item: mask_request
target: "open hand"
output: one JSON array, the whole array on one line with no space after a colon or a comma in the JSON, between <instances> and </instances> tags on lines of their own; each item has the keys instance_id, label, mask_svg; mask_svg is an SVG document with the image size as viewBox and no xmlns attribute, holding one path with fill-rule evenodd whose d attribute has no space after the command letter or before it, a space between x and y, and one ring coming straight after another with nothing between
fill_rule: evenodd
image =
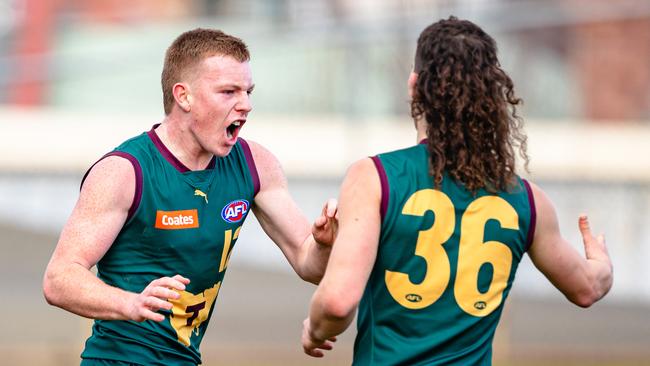
<instances>
[{"instance_id":1,"label":"open hand","mask_svg":"<svg viewBox=\"0 0 650 366\"><path fill-rule=\"evenodd\" d=\"M583 240L585 251L585 255L588 260L594 260L606 263L611 266L611 260L609 256L605 242L605 239L603 234L596 236L592 234L589 221L587 215L583 214L579 216L579 227Z\"/></svg>"}]
</instances>

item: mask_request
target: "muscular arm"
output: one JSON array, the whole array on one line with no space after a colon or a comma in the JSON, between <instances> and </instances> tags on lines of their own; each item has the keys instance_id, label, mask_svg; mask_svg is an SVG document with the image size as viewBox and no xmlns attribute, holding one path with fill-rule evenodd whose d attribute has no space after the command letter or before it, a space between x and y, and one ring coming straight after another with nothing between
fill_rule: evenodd
<instances>
[{"instance_id":1,"label":"muscular arm","mask_svg":"<svg viewBox=\"0 0 650 366\"><path fill-rule=\"evenodd\" d=\"M312 234L313 229L322 229L327 225L332 225L335 207L326 208L328 219L321 217L313 227L308 221L289 194L286 178L278 161L270 152L260 145L248 140L260 179L260 190L256 196L253 210L265 233L277 244L296 272L303 280L315 283L319 282L324 272L329 256L333 239L330 230L315 230L319 234L317 242Z\"/></svg>"},{"instance_id":2,"label":"muscular arm","mask_svg":"<svg viewBox=\"0 0 650 366\"><path fill-rule=\"evenodd\" d=\"M364 159L351 166L342 185L339 202L339 230L326 272L311 301L309 317L304 323L303 338L303 347L306 353L315 357L320 357L324 354L318 349L329 339L343 332L351 323L376 259L381 223L380 211L381 187L378 175L373 163L370 159Z\"/></svg>"},{"instance_id":3,"label":"muscular arm","mask_svg":"<svg viewBox=\"0 0 650 366\"><path fill-rule=\"evenodd\" d=\"M531 183L537 210L537 226L532 245L528 253L534 264L549 280L556 287L566 296L568 300L581 307L588 307L603 297L611 289L613 278L612 264L605 243L604 237L600 236L596 237L593 236L586 216L580 216L578 225L582 235L585 252L584 257L569 244L560 234L557 216L554 208L550 200L540 188Z\"/></svg>"},{"instance_id":4,"label":"muscular arm","mask_svg":"<svg viewBox=\"0 0 650 366\"><path fill-rule=\"evenodd\" d=\"M163 308L170 309L172 304L162 298L177 298L179 294L167 288L183 289L186 280L179 276L175 278L165 278L154 281L142 294L135 294L106 284L96 277L90 270L104 255L110 247L125 222L135 191L135 175L132 165L128 160L115 156L110 156L97 163L91 170L85 181L77 203L68 221L64 227L55 250L45 272L43 287L45 298L51 304L82 316L98 319L130 319L140 321L147 319L160 321L165 317L153 311Z\"/></svg>"}]
</instances>

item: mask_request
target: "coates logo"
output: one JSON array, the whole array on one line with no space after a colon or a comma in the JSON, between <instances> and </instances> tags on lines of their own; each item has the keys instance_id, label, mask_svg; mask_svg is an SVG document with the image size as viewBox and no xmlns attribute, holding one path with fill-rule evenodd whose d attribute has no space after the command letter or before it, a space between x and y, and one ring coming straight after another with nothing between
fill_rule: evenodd
<instances>
[{"instance_id":1,"label":"coates logo","mask_svg":"<svg viewBox=\"0 0 650 366\"><path fill-rule=\"evenodd\" d=\"M191 210L165 211L157 210L155 228L167 230L172 230L194 228L199 227L198 216L196 208Z\"/></svg>"},{"instance_id":2,"label":"coates logo","mask_svg":"<svg viewBox=\"0 0 650 366\"><path fill-rule=\"evenodd\" d=\"M248 211L249 207L249 202L243 199L239 199L229 203L222 209L221 213L221 217L227 222L231 223L235 223L241 221L244 217Z\"/></svg>"}]
</instances>

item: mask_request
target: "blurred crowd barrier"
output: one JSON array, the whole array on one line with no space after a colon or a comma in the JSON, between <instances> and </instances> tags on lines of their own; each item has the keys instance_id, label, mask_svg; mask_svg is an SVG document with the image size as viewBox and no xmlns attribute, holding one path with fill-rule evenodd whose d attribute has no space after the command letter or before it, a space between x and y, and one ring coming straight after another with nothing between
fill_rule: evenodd
<instances>
[{"instance_id":1,"label":"blurred crowd barrier","mask_svg":"<svg viewBox=\"0 0 650 366\"><path fill-rule=\"evenodd\" d=\"M126 138L148 130L155 124L162 122L162 115L125 113L100 113L45 109L0 107L0 171L20 173L77 173L84 170L99 157L119 144ZM577 120L550 120L530 119L525 121L525 131L528 136L529 172L521 171L522 175L529 176L535 180L606 182L626 184L650 182L650 124L639 122L611 123L594 123ZM350 121L346 116L294 116L262 115L251 113L241 136L261 142L277 155L289 175L296 177L341 177L350 163L364 156L407 146L415 142L415 131L410 118L365 117Z\"/></svg>"}]
</instances>

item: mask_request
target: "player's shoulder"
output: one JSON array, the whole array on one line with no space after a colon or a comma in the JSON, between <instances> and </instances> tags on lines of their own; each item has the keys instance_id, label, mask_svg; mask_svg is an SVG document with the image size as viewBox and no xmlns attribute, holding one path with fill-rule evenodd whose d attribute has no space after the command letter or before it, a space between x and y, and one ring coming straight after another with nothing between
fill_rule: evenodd
<instances>
[{"instance_id":1,"label":"player's shoulder","mask_svg":"<svg viewBox=\"0 0 650 366\"><path fill-rule=\"evenodd\" d=\"M412 167L408 169L428 169L426 162L428 159L428 152L425 144L421 144L415 145L379 153L371 157L378 170L386 172L396 170L402 170L407 167Z\"/></svg>"},{"instance_id":2,"label":"player's shoulder","mask_svg":"<svg viewBox=\"0 0 650 366\"><path fill-rule=\"evenodd\" d=\"M240 144L245 146L249 149L256 166L258 167L258 170L279 166L279 161L272 152L261 144L253 140L245 139L240 138Z\"/></svg>"},{"instance_id":3,"label":"player's shoulder","mask_svg":"<svg viewBox=\"0 0 650 366\"><path fill-rule=\"evenodd\" d=\"M143 132L139 134L131 137L126 140L124 140L121 144L116 147L116 150L132 151L137 150L143 149L144 147L148 146L151 141L151 137L149 136L150 132Z\"/></svg>"},{"instance_id":4,"label":"player's shoulder","mask_svg":"<svg viewBox=\"0 0 650 366\"><path fill-rule=\"evenodd\" d=\"M554 205L552 201L541 187L527 179L526 182L530 188L530 192L533 196L531 201L534 206L535 214L538 228L535 232L544 231L544 228L557 226L557 214Z\"/></svg>"},{"instance_id":5,"label":"player's shoulder","mask_svg":"<svg viewBox=\"0 0 650 366\"><path fill-rule=\"evenodd\" d=\"M350 164L347 171L348 175L352 174L356 175L372 173L376 171L376 165L373 161L376 157L364 157Z\"/></svg>"},{"instance_id":6,"label":"player's shoulder","mask_svg":"<svg viewBox=\"0 0 650 366\"><path fill-rule=\"evenodd\" d=\"M380 177L379 168L372 157L365 157L350 164L346 172L345 179L346 182L357 184L367 187L369 190L376 186L379 187Z\"/></svg>"},{"instance_id":7,"label":"player's shoulder","mask_svg":"<svg viewBox=\"0 0 650 366\"><path fill-rule=\"evenodd\" d=\"M111 155L103 158L91 167L87 174L82 181L80 196L80 200L85 199L98 205L102 203L128 208L133 199L136 186L136 173L132 162L119 155Z\"/></svg>"},{"instance_id":8,"label":"player's shoulder","mask_svg":"<svg viewBox=\"0 0 650 366\"><path fill-rule=\"evenodd\" d=\"M525 182L530 188L530 193L532 194L534 202L543 204L548 203L546 204L551 204L551 202L549 198L545 192L536 184L528 179L526 179L520 178L522 182Z\"/></svg>"},{"instance_id":9,"label":"player's shoulder","mask_svg":"<svg viewBox=\"0 0 650 366\"><path fill-rule=\"evenodd\" d=\"M398 160L411 158L414 156L420 155L424 156L428 154L426 144L418 144L410 146L378 153L379 154L374 155L382 161L396 159Z\"/></svg>"},{"instance_id":10,"label":"player's shoulder","mask_svg":"<svg viewBox=\"0 0 650 366\"><path fill-rule=\"evenodd\" d=\"M253 160L256 172L259 179L260 191L266 191L270 189L282 188L283 189L287 187L287 180L281 165L279 161L271 151L262 145L254 141L240 139L240 143L242 140L248 147Z\"/></svg>"},{"instance_id":11,"label":"player's shoulder","mask_svg":"<svg viewBox=\"0 0 650 366\"><path fill-rule=\"evenodd\" d=\"M427 151L427 145L424 143L418 143L418 144L407 146L386 151L378 154L378 155L399 154L403 154Z\"/></svg>"},{"instance_id":12,"label":"player's shoulder","mask_svg":"<svg viewBox=\"0 0 650 366\"><path fill-rule=\"evenodd\" d=\"M84 180L86 185L89 182L108 180L110 182L132 182L135 175L135 173L132 160L128 154L111 153L101 159L90 168Z\"/></svg>"}]
</instances>

